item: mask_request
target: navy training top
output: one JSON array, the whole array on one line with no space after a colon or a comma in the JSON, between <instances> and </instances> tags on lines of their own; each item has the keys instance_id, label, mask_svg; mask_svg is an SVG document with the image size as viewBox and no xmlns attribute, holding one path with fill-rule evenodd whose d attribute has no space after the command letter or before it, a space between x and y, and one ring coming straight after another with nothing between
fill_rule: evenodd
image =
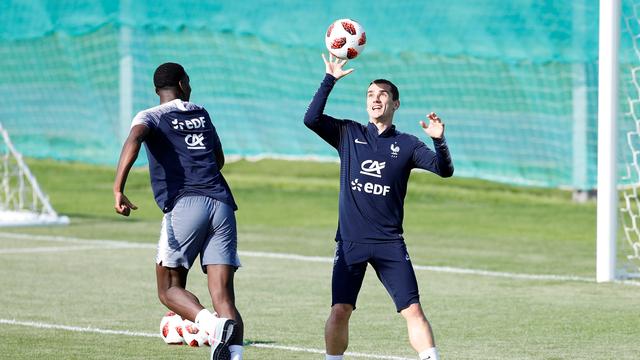
<instances>
[{"instance_id":1,"label":"navy training top","mask_svg":"<svg viewBox=\"0 0 640 360\"><path fill-rule=\"evenodd\" d=\"M151 184L155 199L161 210L165 213L171 211L177 199L186 195L201 195L210 197L225 203L237 210L237 206L228 185L220 171L215 155L221 148L220 140L208 113L203 107L177 99L140 112L134 117L131 127L142 124L150 128L150 132L144 142L148 155Z\"/></svg>"},{"instance_id":2,"label":"navy training top","mask_svg":"<svg viewBox=\"0 0 640 360\"><path fill-rule=\"evenodd\" d=\"M336 240L367 243L374 243L382 241L403 241L403 206L411 169L416 168L424 169L443 177L451 177L454 169L445 139L433 139L435 152L429 148L415 136L397 131L393 125L380 134L374 124L370 123L366 126L351 120L338 120L323 113L329 94L337 80L331 75L327 73L308 108L304 118L304 124L338 151L341 166L340 172L339 216Z\"/></svg>"}]
</instances>

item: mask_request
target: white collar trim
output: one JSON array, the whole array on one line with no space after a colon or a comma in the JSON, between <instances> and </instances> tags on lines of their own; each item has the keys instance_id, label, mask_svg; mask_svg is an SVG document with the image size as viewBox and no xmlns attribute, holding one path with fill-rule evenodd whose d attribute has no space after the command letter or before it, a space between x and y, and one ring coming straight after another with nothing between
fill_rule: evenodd
<instances>
[{"instance_id":1,"label":"white collar trim","mask_svg":"<svg viewBox=\"0 0 640 360\"><path fill-rule=\"evenodd\" d=\"M171 101L179 110L183 111L187 111L187 110L182 100L180 99L175 99Z\"/></svg>"}]
</instances>

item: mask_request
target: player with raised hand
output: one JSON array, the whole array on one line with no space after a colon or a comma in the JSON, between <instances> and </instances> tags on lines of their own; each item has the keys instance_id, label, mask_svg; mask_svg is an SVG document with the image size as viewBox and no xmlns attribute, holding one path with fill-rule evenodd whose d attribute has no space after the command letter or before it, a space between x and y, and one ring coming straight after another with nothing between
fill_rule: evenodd
<instances>
[{"instance_id":1,"label":"player with raised hand","mask_svg":"<svg viewBox=\"0 0 640 360\"><path fill-rule=\"evenodd\" d=\"M432 112L427 116L429 123L420 120L420 126L432 140L435 152L415 136L397 131L393 124L393 116L400 106L399 91L393 83L384 79L378 79L371 82L367 90L366 103L369 120L367 126L351 120L340 120L324 114L324 110L328 97L336 82L353 71L343 69L347 62L330 55L328 61L323 53L326 74L307 110L304 119L304 124L337 150L341 161L339 204L339 221L336 236L336 250L332 279L332 308L325 327L326 360L341 360L348 345L348 324L369 263L395 302L396 309L406 320L410 344L418 353L421 360L435 360L439 358L431 328L420 304L417 281L402 234L403 210L409 176L412 168L422 168L443 177L451 177L454 169L444 135L444 125L439 117Z\"/></svg>"},{"instance_id":2,"label":"player with raised hand","mask_svg":"<svg viewBox=\"0 0 640 360\"><path fill-rule=\"evenodd\" d=\"M191 90L187 73L181 65L174 63L164 63L155 70L153 81L161 104L136 114L129 135L123 146L114 184L115 211L127 217L136 208L124 194L126 180L143 142L147 150L152 188L156 202L164 213L156 260L157 291L160 301L170 309L184 318L194 322L209 334L211 349L211 360L242 360L243 324L240 314L236 308L233 283L234 273L240 265L237 253L237 237L235 215L236 205L230 189L220 171L224 164L224 156L219 137L208 113L204 108L189 101ZM187 275L197 256L200 256L201 269L206 273L211 300L219 318L203 307L194 294L186 290Z\"/></svg>"}]
</instances>

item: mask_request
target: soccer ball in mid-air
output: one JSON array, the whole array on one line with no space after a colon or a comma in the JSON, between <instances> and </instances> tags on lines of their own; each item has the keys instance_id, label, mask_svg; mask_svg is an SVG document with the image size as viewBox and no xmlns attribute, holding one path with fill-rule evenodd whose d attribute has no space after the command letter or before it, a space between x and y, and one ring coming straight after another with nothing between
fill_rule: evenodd
<instances>
[{"instance_id":1,"label":"soccer ball in mid-air","mask_svg":"<svg viewBox=\"0 0 640 360\"><path fill-rule=\"evenodd\" d=\"M332 23L329 27L326 34L325 41L326 46L330 53L339 58L344 59L352 59L361 54L364 49L366 42L366 37L364 29L358 22L350 19L339 19Z\"/></svg>"},{"instance_id":2,"label":"soccer ball in mid-air","mask_svg":"<svg viewBox=\"0 0 640 360\"><path fill-rule=\"evenodd\" d=\"M182 335L187 345L194 347L207 346L209 345L208 336L207 332L203 330L199 329L198 325L189 320L184 319L182 323Z\"/></svg>"},{"instance_id":3,"label":"soccer ball in mid-air","mask_svg":"<svg viewBox=\"0 0 640 360\"><path fill-rule=\"evenodd\" d=\"M160 323L160 333L162 338L167 344L176 345L180 345L184 343L183 335L183 331L182 326L183 322L182 317L171 311L168 311L162 319Z\"/></svg>"}]
</instances>

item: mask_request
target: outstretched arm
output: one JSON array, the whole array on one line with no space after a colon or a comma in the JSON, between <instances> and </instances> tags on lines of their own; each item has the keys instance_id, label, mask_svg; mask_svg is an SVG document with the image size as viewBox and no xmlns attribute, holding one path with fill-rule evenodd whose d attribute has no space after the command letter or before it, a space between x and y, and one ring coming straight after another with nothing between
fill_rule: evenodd
<instances>
[{"instance_id":1,"label":"outstretched arm","mask_svg":"<svg viewBox=\"0 0 640 360\"><path fill-rule=\"evenodd\" d=\"M131 129L130 133L123 146L116 172L115 182L114 180L113 190L115 201L114 207L116 212L124 216L129 216L131 210L136 210L137 206L130 202L124 194L124 189L129 172L138 155L142 143L150 131L148 127L144 125L136 125Z\"/></svg>"},{"instance_id":2,"label":"outstretched arm","mask_svg":"<svg viewBox=\"0 0 640 360\"><path fill-rule=\"evenodd\" d=\"M415 166L432 172L443 177L449 177L453 175L454 169L450 153L444 135L444 125L441 120L436 114L432 112L427 116L429 120L428 126L424 121L419 121L424 132L432 139L435 148L435 152L422 143L414 150L413 159Z\"/></svg>"},{"instance_id":3,"label":"outstretched arm","mask_svg":"<svg viewBox=\"0 0 640 360\"><path fill-rule=\"evenodd\" d=\"M322 54L326 72L325 77L310 104L304 117L304 122L307 127L315 132L328 143L337 148L339 143L339 121L323 113L330 93L337 80L351 73L354 69L344 70L343 67L347 61L338 59L331 55L329 60Z\"/></svg>"}]
</instances>

